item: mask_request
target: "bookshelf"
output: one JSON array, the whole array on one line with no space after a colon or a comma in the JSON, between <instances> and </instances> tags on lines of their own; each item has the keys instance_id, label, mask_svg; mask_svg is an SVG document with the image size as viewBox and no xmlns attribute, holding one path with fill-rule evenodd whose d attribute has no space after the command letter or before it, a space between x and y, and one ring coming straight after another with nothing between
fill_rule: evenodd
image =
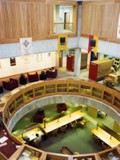
<instances>
[{"instance_id":1,"label":"bookshelf","mask_svg":"<svg viewBox=\"0 0 120 160\"><path fill-rule=\"evenodd\" d=\"M57 84L57 90L58 94L60 92L67 92L67 83L62 83L64 84Z\"/></svg>"},{"instance_id":2,"label":"bookshelf","mask_svg":"<svg viewBox=\"0 0 120 160\"><path fill-rule=\"evenodd\" d=\"M112 103L113 97L114 96L110 93L106 91L104 93L103 99L108 102L111 103Z\"/></svg>"},{"instance_id":3,"label":"bookshelf","mask_svg":"<svg viewBox=\"0 0 120 160\"><path fill-rule=\"evenodd\" d=\"M98 81L104 79L104 77L108 76L110 72L111 67L113 63L113 60L109 59L103 59L101 60L92 61L90 62L89 73L89 79L91 80Z\"/></svg>"},{"instance_id":4,"label":"bookshelf","mask_svg":"<svg viewBox=\"0 0 120 160\"><path fill-rule=\"evenodd\" d=\"M72 71L74 71L74 54L69 54L71 55L67 55L67 63L66 64L67 70Z\"/></svg>"},{"instance_id":5,"label":"bookshelf","mask_svg":"<svg viewBox=\"0 0 120 160\"><path fill-rule=\"evenodd\" d=\"M67 55L67 70L72 71L74 71L74 63L75 55L73 54L69 54L71 55ZM87 63L88 53L86 53L82 52L81 55L81 62L80 69L84 69L87 68Z\"/></svg>"},{"instance_id":6,"label":"bookshelf","mask_svg":"<svg viewBox=\"0 0 120 160\"><path fill-rule=\"evenodd\" d=\"M35 95L35 97L42 96L44 93L44 86L38 86L38 87L34 89Z\"/></svg>"},{"instance_id":7,"label":"bookshelf","mask_svg":"<svg viewBox=\"0 0 120 160\"><path fill-rule=\"evenodd\" d=\"M79 92L79 85L77 84L69 84L68 89L69 92Z\"/></svg>"},{"instance_id":8,"label":"bookshelf","mask_svg":"<svg viewBox=\"0 0 120 160\"><path fill-rule=\"evenodd\" d=\"M46 94L53 93L55 93L56 89L55 85L53 84L51 85L46 85L45 91L46 89Z\"/></svg>"},{"instance_id":9,"label":"bookshelf","mask_svg":"<svg viewBox=\"0 0 120 160\"><path fill-rule=\"evenodd\" d=\"M86 53L82 52L81 55L81 69L83 69L87 68L87 63L88 53Z\"/></svg>"},{"instance_id":10,"label":"bookshelf","mask_svg":"<svg viewBox=\"0 0 120 160\"><path fill-rule=\"evenodd\" d=\"M19 95L15 100L16 102L16 106L17 108L21 106L24 102L23 99L23 95Z\"/></svg>"},{"instance_id":11,"label":"bookshelf","mask_svg":"<svg viewBox=\"0 0 120 160\"><path fill-rule=\"evenodd\" d=\"M99 98L102 98L102 90L98 88L94 88L93 86L92 92L92 96Z\"/></svg>"},{"instance_id":12,"label":"bookshelf","mask_svg":"<svg viewBox=\"0 0 120 160\"><path fill-rule=\"evenodd\" d=\"M83 94L90 95L91 93L91 87L90 86L82 85L81 85L80 89L80 93Z\"/></svg>"}]
</instances>

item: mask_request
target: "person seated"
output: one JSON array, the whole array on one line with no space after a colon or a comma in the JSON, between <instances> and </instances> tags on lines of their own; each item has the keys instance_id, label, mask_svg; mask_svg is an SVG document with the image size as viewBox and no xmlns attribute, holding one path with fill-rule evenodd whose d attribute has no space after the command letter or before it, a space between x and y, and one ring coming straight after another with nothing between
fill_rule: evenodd
<instances>
[{"instance_id":1,"label":"person seated","mask_svg":"<svg viewBox=\"0 0 120 160\"><path fill-rule=\"evenodd\" d=\"M22 138L24 139L22 140L24 140L26 144L29 144L30 142L30 138L26 136Z\"/></svg>"},{"instance_id":2,"label":"person seated","mask_svg":"<svg viewBox=\"0 0 120 160\"><path fill-rule=\"evenodd\" d=\"M51 72L55 72L55 68L53 66L51 69Z\"/></svg>"},{"instance_id":3,"label":"person seated","mask_svg":"<svg viewBox=\"0 0 120 160\"><path fill-rule=\"evenodd\" d=\"M27 84L27 79L24 74L21 74L19 80L20 84Z\"/></svg>"},{"instance_id":4,"label":"person seated","mask_svg":"<svg viewBox=\"0 0 120 160\"><path fill-rule=\"evenodd\" d=\"M41 139L41 137L37 132L36 137L34 140L34 146L38 148L40 147Z\"/></svg>"},{"instance_id":5,"label":"person seated","mask_svg":"<svg viewBox=\"0 0 120 160\"><path fill-rule=\"evenodd\" d=\"M53 67L51 68L48 70L47 69L46 75L47 73L47 78L56 78L57 76L57 69Z\"/></svg>"},{"instance_id":6,"label":"person seated","mask_svg":"<svg viewBox=\"0 0 120 160\"><path fill-rule=\"evenodd\" d=\"M110 73L115 73L115 69L114 64L112 67L111 65Z\"/></svg>"},{"instance_id":7,"label":"person seated","mask_svg":"<svg viewBox=\"0 0 120 160\"><path fill-rule=\"evenodd\" d=\"M46 71L43 70L40 75L40 80L46 80L47 78L47 76Z\"/></svg>"}]
</instances>

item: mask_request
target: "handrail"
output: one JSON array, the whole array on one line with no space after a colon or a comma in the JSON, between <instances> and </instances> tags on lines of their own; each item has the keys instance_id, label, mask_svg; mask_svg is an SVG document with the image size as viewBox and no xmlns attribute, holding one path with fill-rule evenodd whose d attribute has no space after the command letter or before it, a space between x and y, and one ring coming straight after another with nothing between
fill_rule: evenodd
<instances>
[{"instance_id":1,"label":"handrail","mask_svg":"<svg viewBox=\"0 0 120 160\"><path fill-rule=\"evenodd\" d=\"M59 80L45 81L43 82L41 81L29 84L26 85L18 88L8 93L1 98L1 110L3 118L3 119L7 124L16 111L26 104L29 103L35 99L39 99L43 97L54 95L63 95L61 94L77 95L86 97L91 98L98 101L102 102L107 105L114 109L116 112L116 113L120 114L120 92L116 90L114 90L98 83L94 82L79 80L67 79L63 79L65 80Z\"/></svg>"}]
</instances>

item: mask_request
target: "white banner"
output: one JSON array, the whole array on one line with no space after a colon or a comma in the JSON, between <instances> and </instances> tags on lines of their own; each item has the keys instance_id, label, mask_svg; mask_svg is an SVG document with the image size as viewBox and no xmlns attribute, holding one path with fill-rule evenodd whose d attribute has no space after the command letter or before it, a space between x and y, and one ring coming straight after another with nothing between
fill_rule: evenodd
<instances>
[{"instance_id":1,"label":"white banner","mask_svg":"<svg viewBox=\"0 0 120 160\"><path fill-rule=\"evenodd\" d=\"M117 39L120 39L120 13L119 15L118 23L117 34Z\"/></svg>"},{"instance_id":2,"label":"white banner","mask_svg":"<svg viewBox=\"0 0 120 160\"><path fill-rule=\"evenodd\" d=\"M33 54L32 53L32 38L30 37L28 38L20 38L20 51L21 55L24 55L22 56L27 55Z\"/></svg>"}]
</instances>

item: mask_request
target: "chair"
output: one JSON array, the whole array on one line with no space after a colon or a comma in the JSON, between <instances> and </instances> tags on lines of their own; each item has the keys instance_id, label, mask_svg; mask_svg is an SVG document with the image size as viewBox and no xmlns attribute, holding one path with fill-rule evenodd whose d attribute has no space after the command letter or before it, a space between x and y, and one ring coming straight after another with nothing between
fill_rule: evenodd
<instances>
[{"instance_id":1,"label":"chair","mask_svg":"<svg viewBox=\"0 0 120 160\"><path fill-rule=\"evenodd\" d=\"M82 129L86 124L86 120L84 119L80 121L79 124Z\"/></svg>"},{"instance_id":2,"label":"chair","mask_svg":"<svg viewBox=\"0 0 120 160\"><path fill-rule=\"evenodd\" d=\"M67 125L63 126L60 128L60 130L62 133L66 132Z\"/></svg>"},{"instance_id":3,"label":"chair","mask_svg":"<svg viewBox=\"0 0 120 160\"><path fill-rule=\"evenodd\" d=\"M3 86L0 86L0 94L3 93Z\"/></svg>"},{"instance_id":4,"label":"chair","mask_svg":"<svg viewBox=\"0 0 120 160\"><path fill-rule=\"evenodd\" d=\"M22 84L20 85L27 84L27 79L24 74L21 74L19 79L19 83Z\"/></svg>"},{"instance_id":5,"label":"chair","mask_svg":"<svg viewBox=\"0 0 120 160\"><path fill-rule=\"evenodd\" d=\"M8 90L12 90L18 87L18 80L11 78L10 77L10 81L7 82L3 81L3 87Z\"/></svg>"},{"instance_id":6,"label":"chair","mask_svg":"<svg viewBox=\"0 0 120 160\"><path fill-rule=\"evenodd\" d=\"M47 78L56 78L57 76L57 69L52 70L54 69L49 69L51 70L47 70L46 75L47 73Z\"/></svg>"},{"instance_id":7,"label":"chair","mask_svg":"<svg viewBox=\"0 0 120 160\"><path fill-rule=\"evenodd\" d=\"M29 83L30 82L34 82L39 80L38 75L38 73L36 72L33 74L28 74L30 73L27 74L28 78Z\"/></svg>"},{"instance_id":8,"label":"chair","mask_svg":"<svg viewBox=\"0 0 120 160\"><path fill-rule=\"evenodd\" d=\"M60 113L63 111L66 111L67 109L67 105L64 103L60 103L58 104L57 105L57 112Z\"/></svg>"},{"instance_id":9,"label":"chair","mask_svg":"<svg viewBox=\"0 0 120 160\"><path fill-rule=\"evenodd\" d=\"M57 136L58 132L58 129L52 131L48 134L51 136Z\"/></svg>"},{"instance_id":10,"label":"chair","mask_svg":"<svg viewBox=\"0 0 120 160\"><path fill-rule=\"evenodd\" d=\"M78 122L76 121L70 123L70 128L76 128L78 126Z\"/></svg>"}]
</instances>

